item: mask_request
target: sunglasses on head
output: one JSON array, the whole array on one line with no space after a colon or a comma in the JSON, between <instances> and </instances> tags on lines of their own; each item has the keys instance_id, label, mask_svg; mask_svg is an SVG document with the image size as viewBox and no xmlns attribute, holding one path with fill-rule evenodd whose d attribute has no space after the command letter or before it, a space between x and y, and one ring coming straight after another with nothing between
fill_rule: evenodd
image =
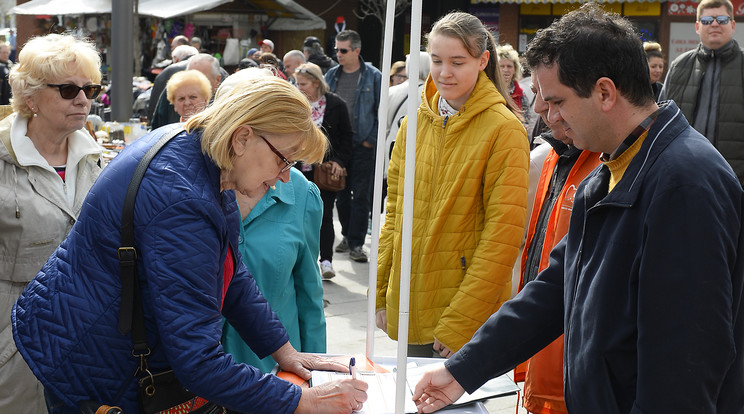
<instances>
[{"instance_id":1,"label":"sunglasses on head","mask_svg":"<svg viewBox=\"0 0 744 414\"><path fill-rule=\"evenodd\" d=\"M101 90L101 85L92 84L81 87L74 84L47 84L48 87L54 87L58 88L60 95L63 99L74 99L79 93L82 90L87 99L95 99L99 94Z\"/></svg>"},{"instance_id":2,"label":"sunglasses on head","mask_svg":"<svg viewBox=\"0 0 744 414\"><path fill-rule=\"evenodd\" d=\"M338 53L345 54L349 52L350 50L351 49L341 48L334 48L335 52Z\"/></svg>"},{"instance_id":3,"label":"sunglasses on head","mask_svg":"<svg viewBox=\"0 0 744 414\"><path fill-rule=\"evenodd\" d=\"M731 20L729 16L723 15L719 15L721 16L704 16L699 19L700 23L704 25L710 25L712 24L714 20L718 22L719 25L723 25L728 24Z\"/></svg>"}]
</instances>

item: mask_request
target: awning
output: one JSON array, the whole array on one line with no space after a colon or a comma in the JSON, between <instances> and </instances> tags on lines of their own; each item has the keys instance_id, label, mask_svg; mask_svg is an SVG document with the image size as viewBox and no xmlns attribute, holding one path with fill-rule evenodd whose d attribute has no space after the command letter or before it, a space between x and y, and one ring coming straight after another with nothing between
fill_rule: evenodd
<instances>
[{"instance_id":1,"label":"awning","mask_svg":"<svg viewBox=\"0 0 744 414\"><path fill-rule=\"evenodd\" d=\"M500 3L521 4L567 4L586 3L592 1L598 3L631 3L638 2L636 3L653 2L665 2L668 0L471 0L471 4L496 4Z\"/></svg>"},{"instance_id":2,"label":"awning","mask_svg":"<svg viewBox=\"0 0 744 414\"><path fill-rule=\"evenodd\" d=\"M9 14L36 15L68 15L91 14L102 14L111 13L112 7L112 0L33 0L10 9ZM139 0L139 15L152 16L162 18L168 18L212 9L222 4L228 3L233 0L181 0L174 2L159 0Z\"/></svg>"}]
</instances>

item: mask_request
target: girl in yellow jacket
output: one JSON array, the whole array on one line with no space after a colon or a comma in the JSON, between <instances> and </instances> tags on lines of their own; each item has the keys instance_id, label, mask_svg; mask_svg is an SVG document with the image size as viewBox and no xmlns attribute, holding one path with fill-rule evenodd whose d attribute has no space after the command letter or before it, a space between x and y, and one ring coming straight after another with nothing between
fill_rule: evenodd
<instances>
[{"instance_id":1,"label":"girl in yellow jacket","mask_svg":"<svg viewBox=\"0 0 744 414\"><path fill-rule=\"evenodd\" d=\"M510 297L512 269L525 231L529 154L526 132L502 84L493 37L476 17L456 11L445 16L434 25L428 39L428 51L432 58L431 73L425 84L422 103L418 111L414 197L409 335L409 356L449 356L469 341L477 329ZM377 325L393 339L397 339L406 130L406 120L400 128L389 166L387 213L379 244L376 311Z\"/></svg>"}]
</instances>

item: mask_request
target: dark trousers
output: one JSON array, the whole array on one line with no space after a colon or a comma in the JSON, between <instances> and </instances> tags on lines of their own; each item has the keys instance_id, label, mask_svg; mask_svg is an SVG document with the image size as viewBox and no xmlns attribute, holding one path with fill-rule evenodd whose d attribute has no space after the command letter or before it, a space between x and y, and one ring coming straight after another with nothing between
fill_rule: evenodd
<instances>
[{"instance_id":1,"label":"dark trousers","mask_svg":"<svg viewBox=\"0 0 744 414\"><path fill-rule=\"evenodd\" d=\"M332 262L335 237L335 233L333 221L333 213L334 203L338 192L335 192L320 190L321 198L323 202L323 215L320 233L320 261L328 260Z\"/></svg>"},{"instance_id":2,"label":"dark trousers","mask_svg":"<svg viewBox=\"0 0 744 414\"><path fill-rule=\"evenodd\" d=\"M352 152L352 158L347 167L347 187L338 193L336 203L343 236L347 238L349 246L353 248L363 245L366 237L370 210L370 198L374 176L375 154L375 148L367 148L361 145L354 145Z\"/></svg>"}]
</instances>

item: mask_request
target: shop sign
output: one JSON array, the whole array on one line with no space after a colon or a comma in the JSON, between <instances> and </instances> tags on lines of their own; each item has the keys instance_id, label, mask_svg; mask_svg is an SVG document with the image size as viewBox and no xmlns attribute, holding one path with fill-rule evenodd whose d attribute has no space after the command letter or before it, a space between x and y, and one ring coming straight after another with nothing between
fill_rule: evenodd
<instances>
[{"instance_id":1,"label":"shop sign","mask_svg":"<svg viewBox=\"0 0 744 414\"><path fill-rule=\"evenodd\" d=\"M673 16L696 16L696 11L698 2L690 1L674 1L669 3L667 9L668 15Z\"/></svg>"},{"instance_id":2,"label":"shop sign","mask_svg":"<svg viewBox=\"0 0 744 414\"><path fill-rule=\"evenodd\" d=\"M699 2L695 1L670 1L667 8L669 16L696 16L696 12ZM733 7L735 16L744 16L744 0L732 0Z\"/></svg>"},{"instance_id":3,"label":"shop sign","mask_svg":"<svg viewBox=\"0 0 744 414\"><path fill-rule=\"evenodd\" d=\"M551 4L547 3L525 3L520 5L520 15L551 15Z\"/></svg>"},{"instance_id":4,"label":"shop sign","mask_svg":"<svg viewBox=\"0 0 744 414\"><path fill-rule=\"evenodd\" d=\"M636 2L632 3L624 3L624 16L660 16L661 12L661 3L657 2Z\"/></svg>"}]
</instances>

